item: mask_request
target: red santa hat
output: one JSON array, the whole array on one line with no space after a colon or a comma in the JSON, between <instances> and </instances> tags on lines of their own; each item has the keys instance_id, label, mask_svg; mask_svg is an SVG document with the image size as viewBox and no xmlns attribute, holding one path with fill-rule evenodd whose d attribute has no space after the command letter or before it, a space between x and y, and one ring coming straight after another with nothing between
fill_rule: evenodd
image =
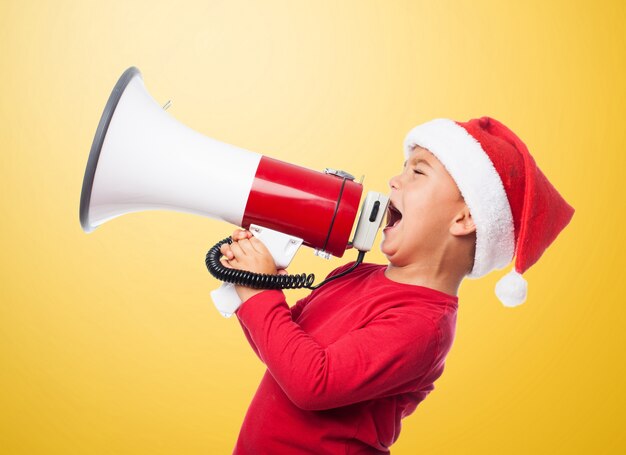
<instances>
[{"instance_id":1,"label":"red santa hat","mask_svg":"<svg viewBox=\"0 0 626 455\"><path fill-rule=\"evenodd\" d=\"M417 126L408 133L404 141L405 157L409 155L415 144L427 149L442 163L456 183L469 209L476 226L476 246L474 264L468 278L478 278L495 269L502 269L515 258L515 267L496 284L495 293L504 305L511 307L519 305L526 300L527 284L521 274L538 261L542 254L572 218L574 210L562 197L537 166L524 143L506 126L489 116L458 123L447 119L436 119Z\"/></svg>"}]
</instances>

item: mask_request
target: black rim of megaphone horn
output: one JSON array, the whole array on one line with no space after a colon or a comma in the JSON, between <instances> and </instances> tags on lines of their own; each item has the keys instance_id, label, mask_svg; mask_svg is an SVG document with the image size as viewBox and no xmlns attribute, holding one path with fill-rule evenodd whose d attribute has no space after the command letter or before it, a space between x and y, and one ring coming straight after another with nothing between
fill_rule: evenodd
<instances>
[{"instance_id":1,"label":"black rim of megaphone horn","mask_svg":"<svg viewBox=\"0 0 626 455\"><path fill-rule=\"evenodd\" d=\"M121 97L130 81L136 76L141 77L141 73L137 67L129 67L122 75L117 82L110 95L103 112L94 137L86 167L83 183L80 202L80 222L82 227L85 232L92 232L96 227L91 225L89 218L89 209L94 178L102 147L111 121Z\"/></svg>"}]
</instances>

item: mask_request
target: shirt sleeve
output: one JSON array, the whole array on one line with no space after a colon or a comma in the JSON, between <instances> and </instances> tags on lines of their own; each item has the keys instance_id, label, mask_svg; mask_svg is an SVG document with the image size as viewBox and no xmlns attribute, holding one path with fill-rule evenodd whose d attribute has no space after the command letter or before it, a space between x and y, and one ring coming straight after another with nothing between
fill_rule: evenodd
<instances>
[{"instance_id":1,"label":"shirt sleeve","mask_svg":"<svg viewBox=\"0 0 626 455\"><path fill-rule=\"evenodd\" d=\"M298 300L290 309L293 321L296 321L303 309L312 297L313 293L312 293L302 299ZM248 330L239 318L238 319L240 324L246 338L254 351L258 357L262 360L259 354L258 349L251 337ZM330 272L326 279L331 277L339 273L348 268L354 262L351 262L337 268ZM238 314L236 309L234 314Z\"/></svg>"},{"instance_id":2,"label":"shirt sleeve","mask_svg":"<svg viewBox=\"0 0 626 455\"><path fill-rule=\"evenodd\" d=\"M294 404L303 409L320 410L343 406L358 402L415 390L416 381L429 371L438 355L439 335L433 322L417 313L399 309L388 310L377 317L364 327L346 334L330 345L323 347L293 320L282 291L271 290L256 295L245 302L238 311L240 322L248 331L248 335L257 348L257 353L279 385Z\"/></svg>"},{"instance_id":3,"label":"shirt sleeve","mask_svg":"<svg viewBox=\"0 0 626 455\"><path fill-rule=\"evenodd\" d=\"M312 294L310 294L304 298L297 301L295 305L290 308L292 320L296 321L303 309L310 299ZM256 355L263 361L260 355L257 347L250 334L248 330L239 317L236 310L237 317L245 336Z\"/></svg>"},{"instance_id":4,"label":"shirt sleeve","mask_svg":"<svg viewBox=\"0 0 626 455\"><path fill-rule=\"evenodd\" d=\"M297 321L301 313L304 308L309 302L313 294L312 293L310 294L304 298L296 302L297 303L290 308L291 316L291 317L293 321Z\"/></svg>"}]
</instances>

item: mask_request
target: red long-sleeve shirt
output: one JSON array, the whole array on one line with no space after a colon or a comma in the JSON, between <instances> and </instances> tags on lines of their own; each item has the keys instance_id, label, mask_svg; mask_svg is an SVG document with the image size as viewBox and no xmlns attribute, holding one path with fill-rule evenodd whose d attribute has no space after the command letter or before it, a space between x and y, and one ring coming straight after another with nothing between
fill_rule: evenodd
<instances>
[{"instance_id":1,"label":"red long-sleeve shirt","mask_svg":"<svg viewBox=\"0 0 626 455\"><path fill-rule=\"evenodd\" d=\"M399 436L402 418L410 415L434 387L433 382L443 373L445 357L453 344L459 298L433 289L391 281L384 274L386 266L374 264L361 264L352 272L314 291L289 309L282 291L270 290L259 293L242 304L236 313L248 341L267 369L247 412L234 450L234 454L386 454ZM351 265L347 264L329 274L334 275Z\"/></svg>"}]
</instances>

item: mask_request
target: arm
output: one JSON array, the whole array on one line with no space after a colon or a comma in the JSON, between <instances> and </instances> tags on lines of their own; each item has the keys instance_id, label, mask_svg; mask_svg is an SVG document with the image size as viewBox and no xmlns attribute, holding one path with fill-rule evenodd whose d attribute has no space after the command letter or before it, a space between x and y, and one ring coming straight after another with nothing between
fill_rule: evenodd
<instances>
[{"instance_id":1,"label":"arm","mask_svg":"<svg viewBox=\"0 0 626 455\"><path fill-rule=\"evenodd\" d=\"M307 305L314 293L311 293L302 299L298 300L290 309L292 321L297 321L303 309ZM239 322L246 338L257 356L261 359L259 354L258 349L251 337L248 330L242 322L240 318L238 317ZM350 266L353 263L349 263L333 270L326 278L331 277L341 272ZM237 315L238 309L235 312Z\"/></svg>"},{"instance_id":2,"label":"arm","mask_svg":"<svg viewBox=\"0 0 626 455\"><path fill-rule=\"evenodd\" d=\"M296 302L296 304L290 308L291 313L291 317L293 321L297 320L301 312L304 307L309 301L312 294L310 294L302 299ZM238 315L238 309L235 313L243 331L245 336L252 348L256 355L262 360L257 347L250 335L248 330L241 320Z\"/></svg>"},{"instance_id":3,"label":"arm","mask_svg":"<svg viewBox=\"0 0 626 455\"><path fill-rule=\"evenodd\" d=\"M239 254L235 255L231 248L227 245L222 246L222 253L224 256L222 262L226 267L232 267L230 261L235 262L237 258L240 260L246 259L250 260L252 257L245 258L246 255L242 254L244 249L250 255L254 254L258 250L265 254L254 256L265 256L260 258L258 262L252 261L238 267L257 271L258 264L261 263L263 267L267 267L266 272L269 273L276 272L275 266L271 257L261 243L248 231L244 231L236 230L233 234L232 238L237 243L236 247ZM292 320L297 320L303 309L312 297L313 293L300 300L290 309ZM254 290L242 287L238 287L238 292L243 302L252 296L264 292L261 290ZM258 349L242 321L238 318L245 336L255 353L261 358L259 354ZM344 270L353 263L350 263L334 269L326 278L328 278ZM287 273L286 270L281 270L277 273ZM242 250L239 246L239 242L244 246ZM239 307L234 313L238 314Z\"/></svg>"},{"instance_id":4,"label":"arm","mask_svg":"<svg viewBox=\"0 0 626 455\"><path fill-rule=\"evenodd\" d=\"M272 290L261 291L238 286L237 291L243 302L237 312L238 318L256 348L256 352L288 397L300 408L313 410L326 409L413 390L416 382L429 371L438 354L439 335L437 330L432 322L415 312L394 308L380 315L363 328L347 333L330 346L322 346L293 320L282 291ZM275 265L264 245L253 237L239 240L231 245L222 247L226 265L234 268L254 271L258 273L276 273Z\"/></svg>"},{"instance_id":5,"label":"arm","mask_svg":"<svg viewBox=\"0 0 626 455\"><path fill-rule=\"evenodd\" d=\"M296 322L304 308L308 303L314 294L314 291L309 294L309 295L302 299L296 302L296 304L290 308L291 312L292 320ZM342 272L350 267L354 262L350 262L332 270L326 277L325 279L332 277Z\"/></svg>"},{"instance_id":6,"label":"arm","mask_svg":"<svg viewBox=\"0 0 626 455\"><path fill-rule=\"evenodd\" d=\"M290 308L291 315L291 319L295 322L299 317L302 311L306 305L307 305L311 298L313 294L312 293L310 294L304 298L296 302L297 303Z\"/></svg>"},{"instance_id":7,"label":"arm","mask_svg":"<svg viewBox=\"0 0 626 455\"><path fill-rule=\"evenodd\" d=\"M433 323L415 313L397 310L386 312L361 329L347 333L331 345L323 347L291 319L291 314L281 291L268 291L256 295L244 303L238 311L238 316L258 350L258 354L288 397L298 406L304 409L315 410L328 409L412 390L420 376L428 372L438 353L438 335Z\"/></svg>"}]
</instances>

